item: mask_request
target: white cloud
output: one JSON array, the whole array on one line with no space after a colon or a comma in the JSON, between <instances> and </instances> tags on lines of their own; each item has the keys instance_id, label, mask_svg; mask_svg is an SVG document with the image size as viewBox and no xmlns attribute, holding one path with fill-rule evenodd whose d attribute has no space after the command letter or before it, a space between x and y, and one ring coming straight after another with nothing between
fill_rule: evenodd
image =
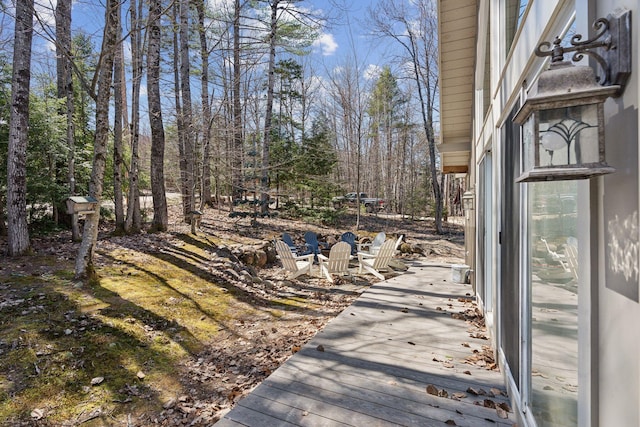
<instances>
[{"instance_id":1,"label":"white cloud","mask_svg":"<svg viewBox=\"0 0 640 427\"><path fill-rule=\"evenodd\" d=\"M327 33L322 33L318 39L314 41L313 46L320 49L323 56L330 56L336 52L338 45L334 38L333 34Z\"/></svg>"},{"instance_id":2,"label":"white cloud","mask_svg":"<svg viewBox=\"0 0 640 427\"><path fill-rule=\"evenodd\" d=\"M373 80L377 79L380 75L382 71L382 67L379 66L374 64L369 64L366 68L364 72L364 78L368 80Z\"/></svg>"}]
</instances>

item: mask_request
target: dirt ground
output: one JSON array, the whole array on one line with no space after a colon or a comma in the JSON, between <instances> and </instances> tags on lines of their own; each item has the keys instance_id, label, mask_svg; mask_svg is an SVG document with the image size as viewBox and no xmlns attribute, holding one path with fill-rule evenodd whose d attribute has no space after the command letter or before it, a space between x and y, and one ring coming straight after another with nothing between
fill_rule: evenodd
<instances>
[{"instance_id":1,"label":"dirt ground","mask_svg":"<svg viewBox=\"0 0 640 427\"><path fill-rule=\"evenodd\" d=\"M411 259L424 258L435 263L461 263L464 255L462 227L452 219L446 225L446 235L435 235L432 220L411 220L385 214L367 214L362 216L360 230L354 230L355 216L353 212L345 214L335 226L312 225L303 221L282 218L230 218L228 211L209 208L205 211L195 240L190 235L190 227L180 222L175 207L171 213L170 230L165 233L112 237L108 223L100 235L96 255L98 271L110 271L117 252L124 251L141 258L147 254L167 255L187 245L196 245L203 251L190 255L191 263L187 267L234 299L218 322L217 332L208 339L200 339L198 347L191 350L187 357L177 358L172 368L174 385L137 375L141 383L119 389L116 398L69 412L69 416L62 420L55 414L61 410L52 402L39 402L36 407L22 408L3 420L0 412L0 425L113 425L142 426L211 425L353 301L368 286L379 279L369 275L357 275L350 279L338 279L332 284L322 278L302 276L290 281L277 261L260 268L243 265L236 248L258 245L273 241L285 231L300 241L305 230L313 230L324 240L332 242L347 230L368 238L383 230L392 239L402 234L410 250L401 256ZM64 232L56 235L31 238L35 256L13 259L0 257L0 319L0 332L9 326L9 318L14 312L26 316L33 290L13 285L13 277L45 277L51 269L66 268L72 271L78 244L70 241L70 233ZM8 400L16 398L29 385L15 386L16 367L0 364L0 404L9 407ZM144 332L151 343L168 330L189 329L189 325L177 325L177 321L160 316L145 320ZM89 325L98 321L87 314L70 314L67 310L65 318ZM21 344L0 339L0 360ZM55 266L37 260L52 256L57 259ZM211 311L203 311L200 321L214 316ZM180 299L171 297L164 304L178 304ZM0 253L4 253L6 242L0 238ZM69 343L71 356L77 356L73 346ZM122 317L137 315L122 313Z\"/></svg>"}]
</instances>

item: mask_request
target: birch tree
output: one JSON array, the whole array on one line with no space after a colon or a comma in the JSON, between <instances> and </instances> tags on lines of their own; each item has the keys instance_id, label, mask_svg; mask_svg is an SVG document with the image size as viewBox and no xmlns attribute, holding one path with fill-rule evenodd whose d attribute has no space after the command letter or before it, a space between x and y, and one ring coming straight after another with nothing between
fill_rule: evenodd
<instances>
[{"instance_id":1,"label":"birch tree","mask_svg":"<svg viewBox=\"0 0 640 427\"><path fill-rule=\"evenodd\" d=\"M26 167L27 141L29 117L29 89L31 74L31 52L33 32L33 0L23 0L16 3L16 12L13 63L11 106L7 162L7 206L8 238L8 256L17 256L26 254L30 249L30 244L26 213Z\"/></svg>"}]
</instances>

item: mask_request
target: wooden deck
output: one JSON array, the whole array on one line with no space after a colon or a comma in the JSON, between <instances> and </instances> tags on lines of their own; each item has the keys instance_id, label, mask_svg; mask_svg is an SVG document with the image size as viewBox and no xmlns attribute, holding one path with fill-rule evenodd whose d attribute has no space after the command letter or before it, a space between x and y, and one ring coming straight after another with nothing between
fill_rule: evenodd
<instances>
[{"instance_id":1,"label":"wooden deck","mask_svg":"<svg viewBox=\"0 0 640 427\"><path fill-rule=\"evenodd\" d=\"M501 373L467 361L490 343L469 322L452 315L474 308L470 302L471 286L451 283L450 266L415 263L405 273L376 284L364 292L361 297L331 322L308 343L232 409L216 426L387 426L511 426L515 424L515 414L505 412L499 407L509 408Z\"/></svg>"}]
</instances>

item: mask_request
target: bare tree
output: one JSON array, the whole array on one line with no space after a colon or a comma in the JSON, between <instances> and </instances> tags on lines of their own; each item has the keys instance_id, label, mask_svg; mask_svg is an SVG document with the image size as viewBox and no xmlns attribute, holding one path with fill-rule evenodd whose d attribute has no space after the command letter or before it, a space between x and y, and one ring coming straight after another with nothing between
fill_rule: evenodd
<instances>
[{"instance_id":1,"label":"bare tree","mask_svg":"<svg viewBox=\"0 0 640 427\"><path fill-rule=\"evenodd\" d=\"M240 25L241 7L240 0L235 0L234 5L233 30L233 107L232 111L233 121L233 137L231 169L232 179L232 201L240 200L242 194L243 180L242 164L243 142L243 123L242 112L241 89L241 66L240 55L241 51L240 38Z\"/></svg>"},{"instance_id":2,"label":"bare tree","mask_svg":"<svg viewBox=\"0 0 640 427\"><path fill-rule=\"evenodd\" d=\"M442 225L443 202L442 191L438 179L436 145L434 126L435 103L437 99L438 78L437 67L437 19L431 0L417 0L413 2L415 10L405 2L396 0L389 0L379 4L373 9L369 9L368 14L369 20L373 29L377 35L389 38L401 45L410 60L412 77L416 85L421 111L421 115L424 131L428 142L431 185L435 202L435 221L436 229L439 234L444 232Z\"/></svg>"},{"instance_id":3,"label":"bare tree","mask_svg":"<svg viewBox=\"0 0 640 427\"><path fill-rule=\"evenodd\" d=\"M33 31L33 0L17 1L16 8L16 14L13 63L11 106L8 149L7 185L8 256L18 256L27 253L30 248L30 244L26 213L26 196L27 192L26 177L26 156L28 136L31 54Z\"/></svg>"},{"instance_id":4,"label":"bare tree","mask_svg":"<svg viewBox=\"0 0 640 427\"><path fill-rule=\"evenodd\" d=\"M56 46L57 74L57 97L65 99L66 131L66 140L68 148L67 169L67 175L69 194L71 196L75 195L76 190L75 175L75 126L74 121L75 101L72 74L72 66L69 53L71 52L71 11L72 9L71 0L58 0L56 4L55 15L56 37L57 41ZM71 225L72 227L72 240L76 241L80 240L80 231L76 215L72 217Z\"/></svg>"},{"instance_id":5,"label":"bare tree","mask_svg":"<svg viewBox=\"0 0 640 427\"><path fill-rule=\"evenodd\" d=\"M366 137L366 95L361 83L362 68L358 65L355 52L354 59L342 66L337 68L330 76L330 86L329 90L335 103L335 116L341 118L341 123L334 128L340 144L335 150L339 153L355 153L355 157L348 157L347 169L354 173L353 178L356 184L356 191L358 192L357 207L360 203L359 196L362 183L361 179L363 148ZM356 209L357 214L355 228L359 230L360 220L360 209Z\"/></svg>"},{"instance_id":6,"label":"bare tree","mask_svg":"<svg viewBox=\"0 0 640 427\"><path fill-rule=\"evenodd\" d=\"M141 21L142 1L130 0L129 16L130 15L132 63L132 90L131 113L131 160L129 168L129 189L125 227L126 233L138 233L141 229L140 195L139 188L139 138L140 116L139 110L141 81L143 72L142 54L142 41L143 37Z\"/></svg>"},{"instance_id":7,"label":"bare tree","mask_svg":"<svg viewBox=\"0 0 640 427\"><path fill-rule=\"evenodd\" d=\"M107 150L106 150L109 133L109 106L111 86L113 74L114 51L117 41L117 15L119 4L119 0L107 0L105 22L100 59L94 80L97 84L96 109L96 128L94 144L93 167L89 187L89 195L100 202L102 197ZM97 239L100 214L100 210L96 209L94 213L88 214L85 223L82 240L75 263L75 274L76 278L86 277L93 273L93 253Z\"/></svg>"},{"instance_id":8,"label":"bare tree","mask_svg":"<svg viewBox=\"0 0 640 427\"><path fill-rule=\"evenodd\" d=\"M201 207L211 202L211 169L210 165L211 131L211 107L209 99L209 50L207 44L207 34L205 26L205 10L203 2L197 1L195 3L198 16L198 30L200 41L201 69L201 92L202 114L202 173L201 196Z\"/></svg>"},{"instance_id":9,"label":"bare tree","mask_svg":"<svg viewBox=\"0 0 640 427\"><path fill-rule=\"evenodd\" d=\"M162 11L161 0L149 0L149 9L148 49L147 62L147 68L148 104L152 143L151 148L151 185L154 210L154 214L151 229L155 231L166 231L168 226L168 215L164 175L164 160L165 138L162 115L162 108L160 88L160 65L161 35L160 18Z\"/></svg>"},{"instance_id":10,"label":"bare tree","mask_svg":"<svg viewBox=\"0 0 640 427\"><path fill-rule=\"evenodd\" d=\"M189 213L195 209L194 189L195 187L195 151L192 102L191 97L189 43L189 20L190 0L179 0L180 16L179 30L180 50L180 85L182 105L182 116L184 136L184 141L185 173L183 191L183 211L186 220L189 220Z\"/></svg>"},{"instance_id":11,"label":"bare tree","mask_svg":"<svg viewBox=\"0 0 640 427\"><path fill-rule=\"evenodd\" d=\"M125 98L124 66L124 58L122 34L121 13L121 5L117 13L117 33L120 40L116 48L114 59L114 123L113 174L115 221L115 228L116 233L123 233L125 229L124 198L122 185L125 166L124 164L123 143L123 122Z\"/></svg>"}]
</instances>

